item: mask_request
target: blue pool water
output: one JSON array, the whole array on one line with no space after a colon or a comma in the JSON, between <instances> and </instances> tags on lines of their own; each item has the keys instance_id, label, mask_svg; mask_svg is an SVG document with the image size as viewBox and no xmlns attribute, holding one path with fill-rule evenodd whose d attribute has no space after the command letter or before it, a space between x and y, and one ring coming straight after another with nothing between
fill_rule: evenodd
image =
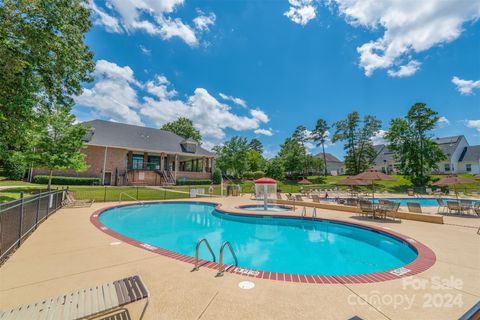
<instances>
[{"instance_id":1,"label":"blue pool water","mask_svg":"<svg viewBox=\"0 0 480 320\"><path fill-rule=\"evenodd\" d=\"M267 205L267 211L288 211L292 210L292 208L288 206L278 205ZM248 205L240 206L240 208L246 210L261 211L265 211L264 205L263 204L261 205Z\"/></svg>"},{"instance_id":2,"label":"blue pool water","mask_svg":"<svg viewBox=\"0 0 480 320\"><path fill-rule=\"evenodd\" d=\"M265 271L314 275L352 275L383 271L403 266L414 260L417 255L416 251L406 243L384 234L350 225L326 221L313 221L290 218L252 217L225 214L216 211L214 205L202 203L174 202L176 203L159 203L113 208L102 213L99 218L104 225L128 237L159 247L194 257L196 244L199 239L207 238L218 259L218 254L221 244L226 240L230 241L238 258L238 262L241 267ZM202 259L213 260L203 245L200 254ZM224 263L232 263L233 259L226 254Z\"/></svg>"},{"instance_id":3,"label":"blue pool water","mask_svg":"<svg viewBox=\"0 0 480 320\"><path fill-rule=\"evenodd\" d=\"M438 206L438 203L436 199L432 198L383 198L381 199L389 200L395 202L400 202L401 207L402 206L407 206L407 202L411 202L420 204L422 206ZM442 198L445 205L447 201L463 201L452 198ZM328 198L328 200L335 201L335 198ZM378 198L376 198L374 203L378 203ZM473 203L477 202L479 201L473 201L475 202Z\"/></svg>"}]
</instances>

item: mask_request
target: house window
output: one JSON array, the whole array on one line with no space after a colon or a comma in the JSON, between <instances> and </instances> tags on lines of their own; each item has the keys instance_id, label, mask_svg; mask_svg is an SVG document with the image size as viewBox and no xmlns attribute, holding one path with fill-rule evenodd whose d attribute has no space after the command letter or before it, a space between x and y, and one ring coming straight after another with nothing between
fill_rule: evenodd
<instances>
[{"instance_id":1,"label":"house window","mask_svg":"<svg viewBox=\"0 0 480 320\"><path fill-rule=\"evenodd\" d=\"M143 169L144 156L142 155L136 155L134 154L132 158L132 169Z\"/></svg>"},{"instance_id":2,"label":"house window","mask_svg":"<svg viewBox=\"0 0 480 320\"><path fill-rule=\"evenodd\" d=\"M450 171L450 164L446 164L445 163L444 168L446 172L449 171Z\"/></svg>"},{"instance_id":3,"label":"house window","mask_svg":"<svg viewBox=\"0 0 480 320\"><path fill-rule=\"evenodd\" d=\"M472 170L471 164L466 164L466 170L467 172L471 172Z\"/></svg>"},{"instance_id":4,"label":"house window","mask_svg":"<svg viewBox=\"0 0 480 320\"><path fill-rule=\"evenodd\" d=\"M158 156L149 156L148 159L148 166L147 164L148 169L153 170L159 170L160 168L160 157Z\"/></svg>"}]
</instances>

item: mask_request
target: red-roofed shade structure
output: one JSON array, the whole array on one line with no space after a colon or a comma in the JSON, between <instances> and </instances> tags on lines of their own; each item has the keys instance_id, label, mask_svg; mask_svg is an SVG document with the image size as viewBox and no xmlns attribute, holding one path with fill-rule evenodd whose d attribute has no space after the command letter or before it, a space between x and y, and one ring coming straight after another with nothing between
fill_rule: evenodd
<instances>
[{"instance_id":1,"label":"red-roofed shade structure","mask_svg":"<svg viewBox=\"0 0 480 320\"><path fill-rule=\"evenodd\" d=\"M257 184L277 184L277 181L276 180L271 178L264 177L259 179L258 179L254 181L256 185Z\"/></svg>"}]
</instances>

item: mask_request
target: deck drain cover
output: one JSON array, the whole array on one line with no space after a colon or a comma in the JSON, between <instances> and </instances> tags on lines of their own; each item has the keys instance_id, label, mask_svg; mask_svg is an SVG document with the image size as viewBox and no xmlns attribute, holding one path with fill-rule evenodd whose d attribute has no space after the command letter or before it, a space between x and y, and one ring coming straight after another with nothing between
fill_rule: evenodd
<instances>
[{"instance_id":1,"label":"deck drain cover","mask_svg":"<svg viewBox=\"0 0 480 320\"><path fill-rule=\"evenodd\" d=\"M117 241L119 242L111 242L110 245L112 246L119 245L123 242Z\"/></svg>"},{"instance_id":2,"label":"deck drain cover","mask_svg":"<svg viewBox=\"0 0 480 320\"><path fill-rule=\"evenodd\" d=\"M253 282L249 281L243 281L238 284L239 288L249 290L247 289L252 289L256 286L255 285Z\"/></svg>"}]
</instances>

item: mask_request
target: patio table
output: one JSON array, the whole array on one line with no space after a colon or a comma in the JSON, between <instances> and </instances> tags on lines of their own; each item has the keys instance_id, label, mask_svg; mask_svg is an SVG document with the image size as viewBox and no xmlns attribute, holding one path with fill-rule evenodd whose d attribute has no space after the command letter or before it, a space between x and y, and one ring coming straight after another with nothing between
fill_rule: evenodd
<instances>
[{"instance_id":1,"label":"patio table","mask_svg":"<svg viewBox=\"0 0 480 320\"><path fill-rule=\"evenodd\" d=\"M459 203L461 212L465 212L469 213L473 208L472 202L470 201L460 201Z\"/></svg>"}]
</instances>

